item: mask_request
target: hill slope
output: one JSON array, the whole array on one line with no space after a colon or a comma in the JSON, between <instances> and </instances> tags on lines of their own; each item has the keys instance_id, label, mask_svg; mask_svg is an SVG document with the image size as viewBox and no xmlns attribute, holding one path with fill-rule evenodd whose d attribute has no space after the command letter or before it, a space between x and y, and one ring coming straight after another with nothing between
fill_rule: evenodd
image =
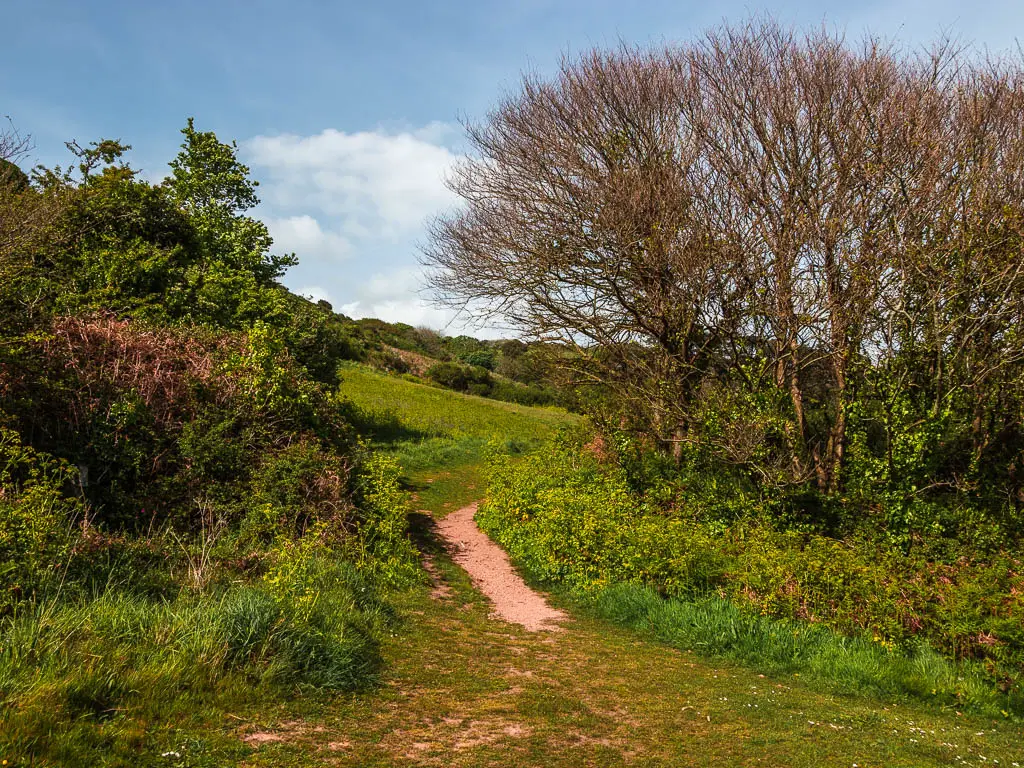
<instances>
[{"instance_id":1,"label":"hill slope","mask_svg":"<svg viewBox=\"0 0 1024 768\"><path fill-rule=\"evenodd\" d=\"M334 702L296 702L275 712L251 713L236 731L254 749L245 762L252 766L332 764L342 765L547 766L683 765L910 766L1024 762L1018 731L1011 725L901 703L832 695L811 689L798 678L773 679L727 663L707 662L577 612L558 636L535 634L490 618L490 606L432 536L432 521L482 493L481 464L485 438L528 446L574 418L556 411L520 407L421 386L363 368L346 368L342 390L371 419L376 444L405 462L419 505L431 514L414 517L415 536L432 565L432 581L402 595L398 602L404 629L384 648L390 673L382 691Z\"/></svg>"}]
</instances>

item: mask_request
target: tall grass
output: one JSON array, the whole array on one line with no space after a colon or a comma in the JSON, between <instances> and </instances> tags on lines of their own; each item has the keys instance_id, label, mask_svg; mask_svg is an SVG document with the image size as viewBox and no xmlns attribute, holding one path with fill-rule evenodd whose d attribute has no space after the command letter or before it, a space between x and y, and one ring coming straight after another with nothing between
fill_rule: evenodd
<instances>
[{"instance_id":1,"label":"tall grass","mask_svg":"<svg viewBox=\"0 0 1024 768\"><path fill-rule=\"evenodd\" d=\"M284 589L264 583L231 588L216 594L183 591L174 600L158 600L113 589L90 601L26 604L0 622L0 755L48 760L61 765L89 754L101 723L130 731L133 723L168 722L218 702L236 704L266 696L303 690L354 691L374 685L381 662L376 636L393 621L390 612L356 570L345 563L322 558L305 567L304 590Z\"/></svg>"},{"instance_id":2,"label":"tall grass","mask_svg":"<svg viewBox=\"0 0 1024 768\"><path fill-rule=\"evenodd\" d=\"M1018 691L1005 696L992 685L979 665L948 661L924 643L902 650L876 643L863 636L842 636L824 626L795 621L773 619L744 612L728 601L714 596L696 600L665 599L650 587L632 583L618 583L601 590L586 599L586 605L598 615L677 648L707 656L732 660L772 675L795 675L837 693L897 697L908 696L945 706L968 709L996 717L1024 716L1024 696Z\"/></svg>"}]
</instances>

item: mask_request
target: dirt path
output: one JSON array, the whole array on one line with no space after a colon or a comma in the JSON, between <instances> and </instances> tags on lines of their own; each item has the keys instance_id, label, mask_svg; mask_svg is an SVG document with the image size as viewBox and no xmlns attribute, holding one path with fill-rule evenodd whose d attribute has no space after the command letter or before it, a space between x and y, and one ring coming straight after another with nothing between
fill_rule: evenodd
<instances>
[{"instance_id":1,"label":"dirt path","mask_svg":"<svg viewBox=\"0 0 1024 768\"><path fill-rule=\"evenodd\" d=\"M477 504L472 504L448 515L437 523L437 530L447 543L453 560L467 571L476 587L493 603L495 615L509 622L516 623L531 631L561 631L559 623L567 618L565 613L548 605L542 596L530 588L514 570L506 553L479 530L474 520Z\"/></svg>"},{"instance_id":2,"label":"dirt path","mask_svg":"<svg viewBox=\"0 0 1024 768\"><path fill-rule=\"evenodd\" d=\"M392 598L404 629L384 639L385 676L379 689L353 696L300 695L276 705L235 712L206 735L221 733L235 751L218 753L223 759L191 764L270 768L315 766L461 768L664 768L738 766L935 768L952 765L1022 765L1019 728L910 704L837 696L808 689L797 676L770 677L733 665L715 663L642 638L633 632L583 614L571 615L571 631L554 634L494 620L498 602L481 594L510 594L504 586L491 589L483 584L509 571L503 554L482 555L478 546L494 547L473 524L471 506L440 520L421 512L412 518L434 584L396 593ZM554 626L550 607L529 590L535 600L526 615L549 618L541 628ZM464 566L471 561L488 565L473 583Z\"/></svg>"}]
</instances>

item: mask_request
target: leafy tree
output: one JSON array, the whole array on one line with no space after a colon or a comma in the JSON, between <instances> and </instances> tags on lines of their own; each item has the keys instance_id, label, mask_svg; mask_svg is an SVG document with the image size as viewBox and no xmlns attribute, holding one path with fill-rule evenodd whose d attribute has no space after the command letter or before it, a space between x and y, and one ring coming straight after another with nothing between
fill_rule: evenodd
<instances>
[{"instance_id":1,"label":"leafy tree","mask_svg":"<svg viewBox=\"0 0 1024 768\"><path fill-rule=\"evenodd\" d=\"M425 255L437 299L485 321L499 320L530 340L563 345L558 365L593 392L597 419L609 430L625 429L673 456L681 469L694 460L724 476L742 473L758 491L849 499L851 462L885 482L885 499L875 483L861 509L896 519L906 509L939 503L975 505L1018 518L1024 508L1024 405L1021 384L1024 379L1024 214L1019 181L1024 173L1024 58L982 62L947 44L915 57L869 40L855 49L827 30L802 35L766 19L712 31L694 43L652 51L625 48L568 59L553 80L533 75L467 133L473 151L449 179L464 204L436 221Z\"/></svg>"},{"instance_id":2,"label":"leafy tree","mask_svg":"<svg viewBox=\"0 0 1024 768\"><path fill-rule=\"evenodd\" d=\"M195 295L195 320L211 319L228 327L243 326L259 317L282 311L279 294L271 290L287 268L296 263L295 255L271 255L272 240L264 223L243 214L257 205L256 182L249 178L249 168L237 159L237 145L221 143L214 133L197 131L190 117L182 133L185 138L178 156L170 163L172 174L164 184L187 217L195 233L199 249L198 259L189 269L187 279Z\"/></svg>"}]
</instances>

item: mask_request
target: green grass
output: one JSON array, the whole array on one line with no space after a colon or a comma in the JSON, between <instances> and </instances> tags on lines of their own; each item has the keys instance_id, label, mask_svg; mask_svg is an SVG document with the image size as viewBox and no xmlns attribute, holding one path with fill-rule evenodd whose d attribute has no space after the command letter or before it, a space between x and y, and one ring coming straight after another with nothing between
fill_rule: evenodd
<instances>
[{"instance_id":1,"label":"green grass","mask_svg":"<svg viewBox=\"0 0 1024 768\"><path fill-rule=\"evenodd\" d=\"M159 600L112 588L94 600L21 606L21 614L6 618L0 626L0 755L11 764L72 765L127 764L138 753L167 735L174 724L260 700L284 700L299 691L330 692L362 690L377 684L381 661L378 637L390 628L388 607L375 598L366 580L346 563L320 557L305 564L301 589L272 586L236 586L214 593L183 592L173 600Z\"/></svg>"},{"instance_id":2,"label":"green grass","mask_svg":"<svg viewBox=\"0 0 1024 768\"><path fill-rule=\"evenodd\" d=\"M350 364L342 367L339 393L357 406L359 426L362 432L370 436L374 447L395 455L409 472L430 471L480 461L488 443L494 442L512 452L518 452L537 446L562 426L579 419L561 409L532 407L463 394L401 379L358 364Z\"/></svg>"},{"instance_id":3,"label":"green grass","mask_svg":"<svg viewBox=\"0 0 1024 768\"><path fill-rule=\"evenodd\" d=\"M595 614L679 649L693 651L705 656L739 662L757 671L775 675L802 677L817 688L836 693L872 696L891 701L911 697L946 708L967 709L999 720L1022 714L1021 702L1001 694L977 666L948 661L924 643L908 650L890 649L861 636L847 638L819 624L771 618L745 613L728 601L713 595L699 600L665 599L649 587L624 582L601 590L587 602Z\"/></svg>"},{"instance_id":4,"label":"green grass","mask_svg":"<svg viewBox=\"0 0 1024 768\"><path fill-rule=\"evenodd\" d=\"M438 594L426 580L388 597L396 616L375 619L371 603L362 609L377 628L380 686L372 690L331 692L310 684L272 685L262 679L273 663L255 664L247 651L261 647L263 606L259 597L231 612L196 597L139 610L163 616L160 622L139 622L133 608L111 610L114 618L98 627L71 613L58 619L50 640L4 638L4 648L50 649L41 671L50 692L15 710L0 727L0 758L20 766L18 727L46 707L78 706L83 715L66 731L49 734L51 750L31 765L167 766L172 768L425 765L430 766L709 766L714 765L873 766L1024 765L1020 729L1000 718L985 718L912 702L889 702L822 691L780 666L765 672L730 660L709 661L668 645L655 633L647 635L638 618L652 606L647 596L634 596L644 609L617 616L608 604L601 615L553 595L573 616L561 635L533 634L490 618L490 606L437 542L428 514L413 514L414 538L448 592ZM568 415L434 390L357 368L348 368L343 391L382 424L391 413L392 433L377 431L376 444L404 460L417 507L437 517L483 495L480 456L489 438L529 442L550 433ZM89 675L90 653L119 659L131 676L126 687ZM178 678L153 678L149 658L177 658ZM193 643L210 665L189 666L183 649ZM357 584L331 603L350 606L363 594ZM248 661L231 666L227 647ZM27 684L4 679L0 665L0 687ZM218 678L207 685L211 666Z\"/></svg>"},{"instance_id":5,"label":"green grass","mask_svg":"<svg viewBox=\"0 0 1024 768\"><path fill-rule=\"evenodd\" d=\"M358 364L348 364L343 367L339 393L357 407L357 427L362 434L369 437L373 448L394 456L403 468L406 488L412 492L415 506L444 514L477 500L484 494L483 460L489 445L515 456L536 448L563 426L580 421L579 417L557 408L526 406L459 393L410 381Z\"/></svg>"},{"instance_id":6,"label":"green grass","mask_svg":"<svg viewBox=\"0 0 1024 768\"><path fill-rule=\"evenodd\" d=\"M561 635L533 634L491 619L489 605L432 539L428 526L420 535L450 593L434 599L425 585L405 592L395 599L403 629L383 642L384 685L376 692L330 697L312 696L262 703L253 702L201 731L184 729L162 747L179 749L200 764L263 767L328 765L349 766L556 766L567 768L590 766L900 766L1001 765L1024 764L1020 731L1001 722L910 703L883 703L861 696L841 696L813 690L799 677L766 674L726 661L710 663L602 619L577 612Z\"/></svg>"}]
</instances>

